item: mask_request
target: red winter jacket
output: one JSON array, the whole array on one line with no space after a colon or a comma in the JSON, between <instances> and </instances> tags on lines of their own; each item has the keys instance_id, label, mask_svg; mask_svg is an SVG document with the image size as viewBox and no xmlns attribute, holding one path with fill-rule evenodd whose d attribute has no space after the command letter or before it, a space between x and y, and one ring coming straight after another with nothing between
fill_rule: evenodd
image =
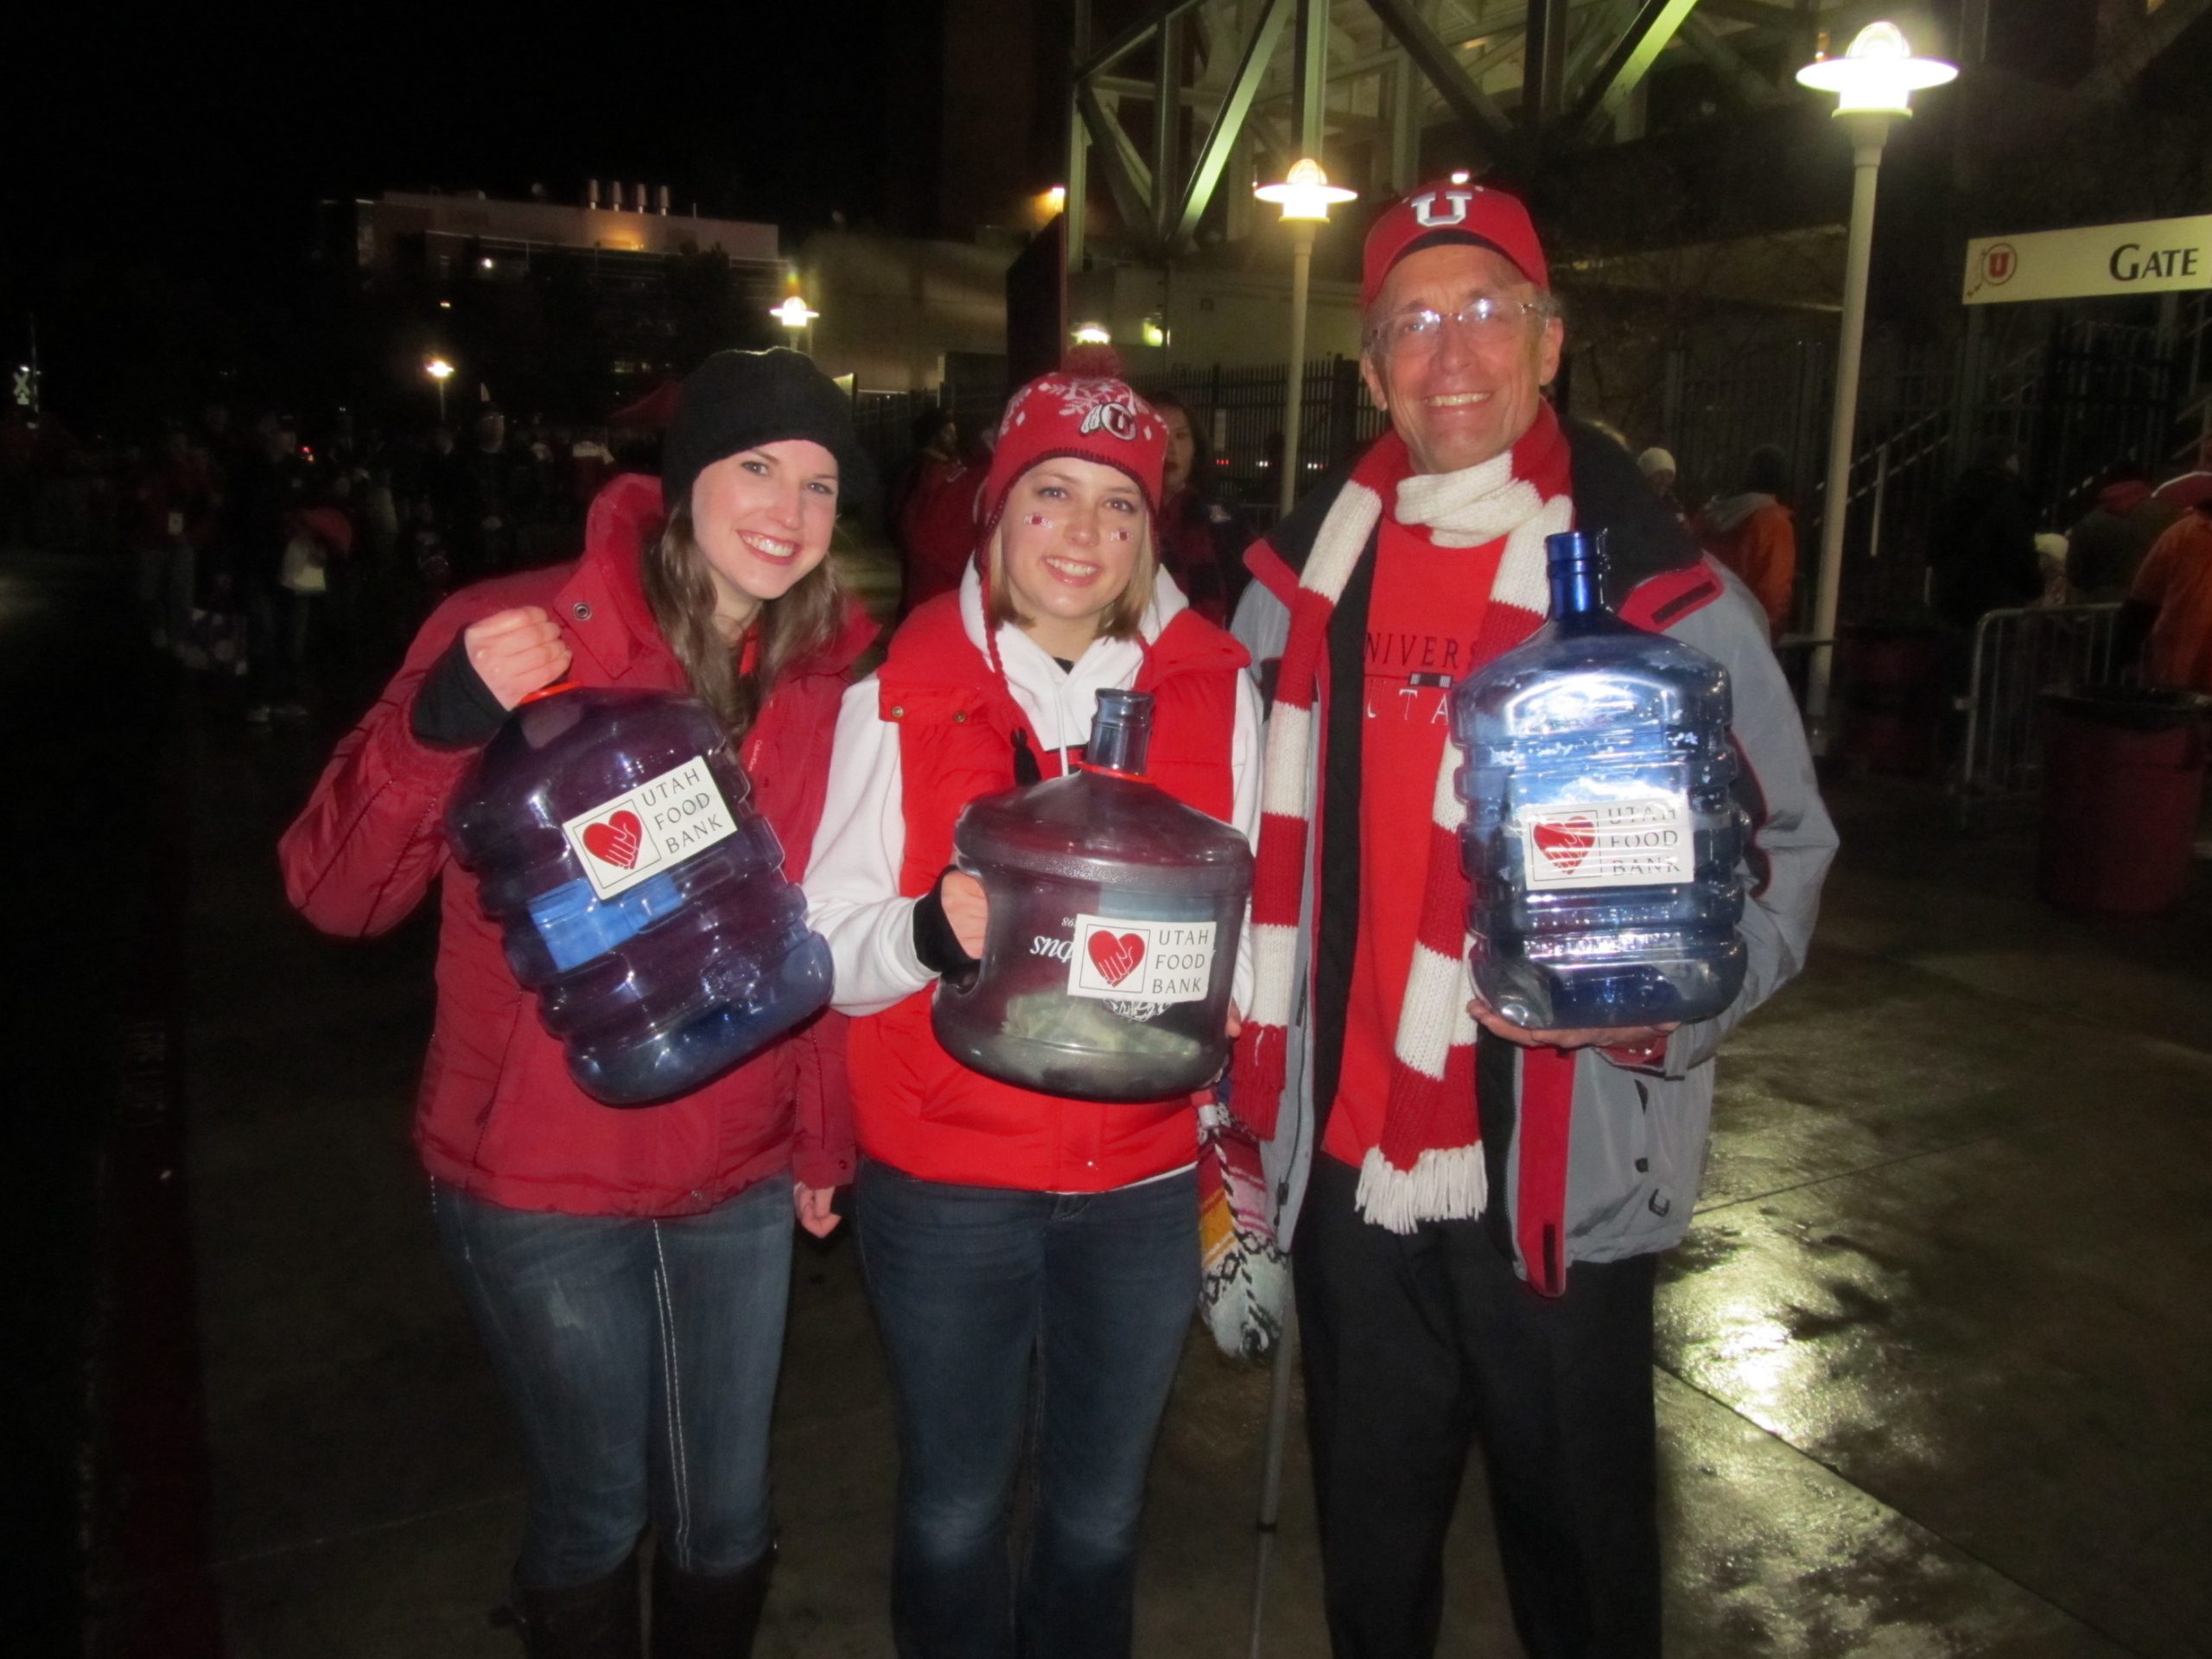
<instances>
[{"instance_id":1,"label":"red winter jacket","mask_svg":"<svg viewBox=\"0 0 2212 1659\"><path fill-rule=\"evenodd\" d=\"M960 1064L939 1043L931 1025L931 988L851 1025L851 1065L861 1141L870 1156L925 1180L1064 1192L1106 1191L1179 1169L1192 1162L1198 1139L1195 1098L1142 1104L1109 1104L1047 1096L996 1081ZM1014 785L1013 733L1028 723L963 628L958 594L935 599L901 626L878 677L881 717L899 727L906 838L899 891L911 898L926 893L951 860L953 824L968 802ZM1152 781L1187 804L1228 820L1235 793L1230 762L1245 651L1219 629L1186 609L1176 615L1147 653L1135 686L1157 699L1148 772Z\"/></svg>"},{"instance_id":2,"label":"red winter jacket","mask_svg":"<svg viewBox=\"0 0 2212 1659\"><path fill-rule=\"evenodd\" d=\"M975 546L976 498L985 479L986 467L966 461L927 457L920 461L896 515L895 533L901 556L903 584L899 613L903 618L939 594L957 591Z\"/></svg>"},{"instance_id":3,"label":"red winter jacket","mask_svg":"<svg viewBox=\"0 0 2212 1659\"><path fill-rule=\"evenodd\" d=\"M429 619L383 697L340 746L279 851L289 899L321 930L345 937L373 937L397 925L442 875L435 1021L418 1097L415 1141L429 1173L477 1198L512 1208L589 1215L668 1216L705 1211L753 1183L788 1169L811 1186L849 1180L854 1167L842 1016L828 1013L693 1095L642 1110L608 1109L582 1093L505 961L499 930L479 906L476 880L451 860L441 820L476 752L433 749L414 738L410 721L418 684L463 629L492 613L528 604L546 607L575 653L568 677L583 685L684 690L684 674L654 625L643 590L639 558L662 521L658 480L633 474L616 478L592 504L580 563L486 581L451 596ZM804 874L823 804L836 712L847 671L874 632L855 608L838 645L790 671L772 694L741 751L758 806L779 836L792 880Z\"/></svg>"}]
</instances>

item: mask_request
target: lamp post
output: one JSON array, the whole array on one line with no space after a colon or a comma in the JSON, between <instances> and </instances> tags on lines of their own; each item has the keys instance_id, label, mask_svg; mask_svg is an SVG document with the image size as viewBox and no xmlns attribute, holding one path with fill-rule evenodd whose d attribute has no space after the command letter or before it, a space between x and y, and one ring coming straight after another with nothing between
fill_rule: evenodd
<instances>
[{"instance_id":1,"label":"lamp post","mask_svg":"<svg viewBox=\"0 0 2212 1659\"><path fill-rule=\"evenodd\" d=\"M444 424L446 418L446 383L455 372L453 364L440 357L432 357L426 359L423 365L424 372L434 382L437 393L440 424Z\"/></svg>"},{"instance_id":2,"label":"lamp post","mask_svg":"<svg viewBox=\"0 0 2212 1659\"><path fill-rule=\"evenodd\" d=\"M1853 146L1854 177L1842 312L1838 346L1813 632L1815 641L1808 666L1805 714L1815 752L1825 753L1828 738L1828 706L1864 334L1866 296L1878 180L1884 147L1892 121L1910 117L1910 93L1947 83L1959 73L1956 67L1943 60L1915 57L1901 29L1884 20L1863 28L1841 58L1821 58L1797 71L1799 83L1837 96L1835 118L1845 124Z\"/></svg>"},{"instance_id":3,"label":"lamp post","mask_svg":"<svg viewBox=\"0 0 2212 1659\"><path fill-rule=\"evenodd\" d=\"M1356 199L1356 191L1330 184L1321 164L1311 158L1301 158L1290 168L1285 181L1261 185L1253 191L1258 200L1279 204L1282 220L1292 229L1294 251L1290 353L1287 374L1283 454L1279 489L1279 513L1287 518L1293 505L1300 467L1303 368L1312 248L1317 226L1328 219L1331 206Z\"/></svg>"},{"instance_id":4,"label":"lamp post","mask_svg":"<svg viewBox=\"0 0 2212 1659\"><path fill-rule=\"evenodd\" d=\"M789 333L792 348L811 356L811 324L820 314L808 305L798 293L794 292L769 311Z\"/></svg>"}]
</instances>

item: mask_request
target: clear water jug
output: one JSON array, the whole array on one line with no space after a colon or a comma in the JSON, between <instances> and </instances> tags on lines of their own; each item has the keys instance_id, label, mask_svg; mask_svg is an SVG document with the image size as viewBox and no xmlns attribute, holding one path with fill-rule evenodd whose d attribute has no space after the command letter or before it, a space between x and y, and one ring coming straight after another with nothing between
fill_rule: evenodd
<instances>
[{"instance_id":1,"label":"clear water jug","mask_svg":"<svg viewBox=\"0 0 2212 1659\"><path fill-rule=\"evenodd\" d=\"M718 721L696 700L658 692L569 687L523 703L491 741L448 812L447 830L461 863L477 875L485 912L502 926L506 959L518 982L537 995L543 1025L563 1043L570 1071L584 1091L611 1107L655 1104L695 1090L828 1004L832 969L827 944L805 926L804 894L782 874L783 853L773 830L750 804L751 786Z\"/></svg>"},{"instance_id":2,"label":"clear water jug","mask_svg":"<svg viewBox=\"0 0 2212 1659\"><path fill-rule=\"evenodd\" d=\"M1225 1027L1237 944L1251 883L1252 854L1240 833L1145 781L1154 705L1149 693L1102 691L1083 763L1067 776L979 798L965 807L954 830L956 863L983 883L989 916L980 967L941 982L931 1010L934 1032L949 1052L971 1068L1004 1082L1063 1097L1117 1103L1158 1101L1205 1087L1230 1058Z\"/></svg>"},{"instance_id":3,"label":"clear water jug","mask_svg":"<svg viewBox=\"0 0 2212 1659\"><path fill-rule=\"evenodd\" d=\"M1483 999L1509 1020L1529 1029L1619 1028L1710 1017L1728 1007L1743 982L1741 818L1730 791L1737 770L1729 734L1732 701L1726 669L1692 647L1624 622L1603 600L1604 537L1574 531L1547 538L1551 616L1534 636L1457 683L1450 695L1452 729L1466 758L1456 782L1466 811L1461 835L1463 864L1471 881L1472 976Z\"/></svg>"}]
</instances>

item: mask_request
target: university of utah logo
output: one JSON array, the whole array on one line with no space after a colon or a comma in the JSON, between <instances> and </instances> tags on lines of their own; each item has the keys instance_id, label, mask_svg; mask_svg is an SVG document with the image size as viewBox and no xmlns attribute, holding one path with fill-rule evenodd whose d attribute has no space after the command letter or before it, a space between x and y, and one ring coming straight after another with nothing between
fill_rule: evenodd
<instances>
[{"instance_id":1,"label":"university of utah logo","mask_svg":"<svg viewBox=\"0 0 2212 1659\"><path fill-rule=\"evenodd\" d=\"M1137 434L1136 412L1127 401L1096 403L1084 414L1079 428L1080 434L1086 435L1103 429L1113 437L1124 442L1134 441Z\"/></svg>"},{"instance_id":2,"label":"university of utah logo","mask_svg":"<svg viewBox=\"0 0 2212 1659\"><path fill-rule=\"evenodd\" d=\"M1465 223L1476 190L1470 188L1431 192L1412 198L1409 203L1417 223L1426 229L1450 228Z\"/></svg>"},{"instance_id":3,"label":"university of utah logo","mask_svg":"<svg viewBox=\"0 0 2212 1659\"><path fill-rule=\"evenodd\" d=\"M1999 243L1988 247L1981 256L1980 274L1984 282L1990 285L2002 285L2012 277L2018 269L2018 256L2015 248L2010 244Z\"/></svg>"}]
</instances>

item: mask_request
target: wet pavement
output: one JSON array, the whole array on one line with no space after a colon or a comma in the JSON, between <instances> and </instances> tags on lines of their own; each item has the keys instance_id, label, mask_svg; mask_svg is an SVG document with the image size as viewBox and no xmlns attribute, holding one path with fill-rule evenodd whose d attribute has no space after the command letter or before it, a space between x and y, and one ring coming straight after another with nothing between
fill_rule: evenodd
<instances>
[{"instance_id":1,"label":"wet pavement","mask_svg":"<svg viewBox=\"0 0 2212 1659\"><path fill-rule=\"evenodd\" d=\"M2212 867L2181 916L2133 924L2074 921L2033 899L2024 837L1957 838L1937 797L1910 786L1859 785L1835 792L1847 839L1808 971L1735 1039L1722 1060L1718 1135L1698 1223L1663 1277L1658 1347L1670 1652L1677 1656L2183 1656L2212 1649ZM190 1342L155 1357L204 1402L203 1474L181 1500L203 1523L206 1560L136 1572L111 1550L95 1575L91 1652L310 1659L518 1654L497 1615L520 1510L520 1474L489 1373L435 1257L424 1188L407 1149L407 1103L428 1028L429 918L365 945L321 940L284 911L270 849L342 722L334 706L309 728L246 729L218 687L185 686L172 734L190 881L176 895L183 932L181 1255L192 1263ZM848 1243L800 1249L777 1433L783 1560L760 1651L768 1656L883 1656L893 1455L885 1376ZM1194 1331L1155 1466L1140 1587L1141 1654L1243 1654L1249 1630L1265 1373L1222 1360ZM1289 1659L1323 1655L1310 1496L1296 1440L1264 1592L1263 1652ZM1478 1480L1470 1480L1454 1546L1444 1653L1514 1655ZM219 1611L219 1634L194 1647L171 1611L200 1598Z\"/></svg>"}]
</instances>

